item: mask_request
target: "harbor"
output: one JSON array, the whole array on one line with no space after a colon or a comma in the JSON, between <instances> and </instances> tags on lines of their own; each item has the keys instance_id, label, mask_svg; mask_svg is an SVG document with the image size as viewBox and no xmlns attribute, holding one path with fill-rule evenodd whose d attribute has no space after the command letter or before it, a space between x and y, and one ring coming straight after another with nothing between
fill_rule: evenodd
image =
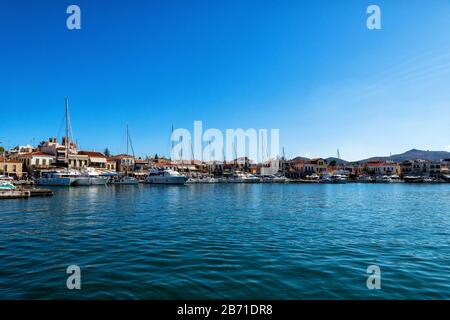
<instances>
[{"instance_id":1,"label":"harbor","mask_svg":"<svg viewBox=\"0 0 450 320\"><path fill-rule=\"evenodd\" d=\"M213 299L449 299L448 241L450 226L450 184L332 184L218 183L213 184L193 184L188 186L140 184L136 186L112 185L104 187L51 187L55 196L2 201L0 211L0 244L2 254L0 295L5 299L198 299L205 297ZM75 292L66 289L66 267L70 264L80 265L83 279L82 290ZM383 290L366 290L366 268L372 264L380 265L383 273Z\"/></svg>"},{"instance_id":2,"label":"harbor","mask_svg":"<svg viewBox=\"0 0 450 320\"><path fill-rule=\"evenodd\" d=\"M194 159L193 147L190 143L189 159L182 158L186 150L180 149L180 158L175 160L174 145L172 140L171 158L156 155L143 157L136 157L128 125L126 127L126 154L111 155L107 148L102 152L90 150L80 150L73 136L69 110L69 100L66 96L64 117L65 131L60 144L57 138L52 137L36 146L28 145L19 145L7 150L2 146L0 161L0 177L2 192L0 199L27 198L27 191L14 190L16 185L34 185L40 187L51 186L70 187L105 186L109 184L137 186L141 183L150 184L170 184L181 185L221 183L296 183L315 184L380 183L450 183L450 152L435 152L412 149L404 153L387 158L377 157L351 162L342 159L337 148L337 157L323 158L312 158L298 157L287 159L283 150L282 155L256 162L246 155L238 156L236 145L232 142L233 157L230 161L213 159L210 141L207 146L209 157L208 161ZM32 188L31 196L46 195L51 193ZM263 155L268 150L261 149Z\"/></svg>"},{"instance_id":3,"label":"harbor","mask_svg":"<svg viewBox=\"0 0 450 320\"><path fill-rule=\"evenodd\" d=\"M422 151L414 149L390 159L372 158L360 161L350 162L341 159L339 149L337 151L337 158L312 158L299 157L287 159L284 154L256 163L246 155L239 157L233 142L234 157L231 161L221 160L195 160L192 145L189 159L183 159L181 148L179 160L156 155L149 157L136 157L128 126L126 126L126 154L111 155L107 147L104 152L88 150L80 150L74 141L69 111L69 102L66 96L65 105L65 132L60 144L57 138L52 137L36 146L28 145L19 145L7 150L3 147L0 159L0 177L2 192L0 199L27 198L28 191L16 190L16 185L25 186L58 186L62 187L105 186L109 184L136 186L141 183L150 184L174 184L181 185L222 183L296 183L315 184L378 183L450 183L450 152L438 152ZM32 188L29 196L48 195L51 193ZM211 154L209 142L208 149Z\"/></svg>"}]
</instances>

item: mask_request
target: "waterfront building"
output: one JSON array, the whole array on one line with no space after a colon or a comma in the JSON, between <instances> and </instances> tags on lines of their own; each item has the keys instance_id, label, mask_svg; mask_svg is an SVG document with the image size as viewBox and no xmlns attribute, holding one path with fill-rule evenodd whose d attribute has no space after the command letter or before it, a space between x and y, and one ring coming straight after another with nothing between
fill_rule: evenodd
<instances>
[{"instance_id":1,"label":"waterfront building","mask_svg":"<svg viewBox=\"0 0 450 320\"><path fill-rule=\"evenodd\" d=\"M450 158L446 159L442 159L440 163L441 163L441 173L447 175L449 175L450 173Z\"/></svg>"},{"instance_id":2,"label":"waterfront building","mask_svg":"<svg viewBox=\"0 0 450 320\"><path fill-rule=\"evenodd\" d=\"M274 158L263 164L257 167L258 168L255 173L258 173L263 176L268 176L275 175L283 171L282 164L282 162L280 158Z\"/></svg>"},{"instance_id":3,"label":"waterfront building","mask_svg":"<svg viewBox=\"0 0 450 320\"><path fill-rule=\"evenodd\" d=\"M88 156L88 161L87 165L90 167L101 169L106 169L107 167L107 158L104 154L100 152L90 151L80 151L79 150L78 155Z\"/></svg>"},{"instance_id":4,"label":"waterfront building","mask_svg":"<svg viewBox=\"0 0 450 320\"><path fill-rule=\"evenodd\" d=\"M285 173L286 177L293 179L297 179L301 178L303 173L303 169L307 160L290 160L286 162L286 168Z\"/></svg>"},{"instance_id":5,"label":"waterfront building","mask_svg":"<svg viewBox=\"0 0 450 320\"><path fill-rule=\"evenodd\" d=\"M110 171L114 171L115 173L116 169L116 160L114 159L112 159L108 157L106 159L106 170Z\"/></svg>"},{"instance_id":6,"label":"waterfront building","mask_svg":"<svg viewBox=\"0 0 450 320\"><path fill-rule=\"evenodd\" d=\"M21 154L30 153L36 151L36 150L33 146L29 145L25 145L23 146L19 145L11 149L7 152L8 157L10 158L14 158L19 155Z\"/></svg>"},{"instance_id":7,"label":"waterfront building","mask_svg":"<svg viewBox=\"0 0 450 320\"><path fill-rule=\"evenodd\" d=\"M318 158L313 159L300 159L296 160L284 161L285 168L283 169L285 173L286 177L294 179L305 178L312 175L316 175L321 176L327 173L329 165L326 159Z\"/></svg>"},{"instance_id":8,"label":"waterfront building","mask_svg":"<svg viewBox=\"0 0 450 320\"><path fill-rule=\"evenodd\" d=\"M17 160L21 162L23 170L27 172L29 177L38 176L41 171L46 171L54 169L54 165L56 161L56 157L54 155L50 154L40 151L36 151L34 152L21 154L16 156Z\"/></svg>"},{"instance_id":9,"label":"waterfront building","mask_svg":"<svg viewBox=\"0 0 450 320\"><path fill-rule=\"evenodd\" d=\"M225 166L223 161L210 161L205 163L206 168L206 172L211 173L211 175L218 177L223 176L223 174Z\"/></svg>"},{"instance_id":10,"label":"waterfront building","mask_svg":"<svg viewBox=\"0 0 450 320\"><path fill-rule=\"evenodd\" d=\"M77 145L66 137L62 137L62 144L58 143L56 138L51 138L40 147L38 151L55 156L54 166L59 167L67 167L70 161L70 166L76 169L78 168L82 168L87 166L88 157L84 155L78 156L78 152Z\"/></svg>"},{"instance_id":11,"label":"waterfront building","mask_svg":"<svg viewBox=\"0 0 450 320\"><path fill-rule=\"evenodd\" d=\"M3 175L11 177L17 179L21 179L23 176L23 167L22 163L18 160L6 158L5 157L0 155L0 175Z\"/></svg>"},{"instance_id":12,"label":"waterfront building","mask_svg":"<svg viewBox=\"0 0 450 320\"><path fill-rule=\"evenodd\" d=\"M88 167L89 157L88 155L78 154L69 154L68 158L70 165L71 168L76 169L83 169L87 167Z\"/></svg>"},{"instance_id":13,"label":"waterfront building","mask_svg":"<svg viewBox=\"0 0 450 320\"><path fill-rule=\"evenodd\" d=\"M250 172L250 168L253 163L253 161L247 157L239 157L228 163L232 166L232 170L237 171Z\"/></svg>"},{"instance_id":14,"label":"waterfront building","mask_svg":"<svg viewBox=\"0 0 450 320\"><path fill-rule=\"evenodd\" d=\"M125 154L118 154L120 155L113 156L107 159L110 160L115 161L116 165L116 171L120 173L124 173L128 171L134 171L135 159L133 156Z\"/></svg>"},{"instance_id":15,"label":"waterfront building","mask_svg":"<svg viewBox=\"0 0 450 320\"><path fill-rule=\"evenodd\" d=\"M380 176L385 175L392 175L400 173L399 171L399 167L396 163L392 162L378 161L369 161L364 164L364 171L370 175Z\"/></svg>"},{"instance_id":16,"label":"waterfront building","mask_svg":"<svg viewBox=\"0 0 450 320\"><path fill-rule=\"evenodd\" d=\"M148 160L140 159L135 159L134 170L137 171L145 171L149 169L149 162Z\"/></svg>"},{"instance_id":17,"label":"waterfront building","mask_svg":"<svg viewBox=\"0 0 450 320\"><path fill-rule=\"evenodd\" d=\"M427 162L426 165L426 170L428 173L429 177L436 178L441 178L442 174L442 165L441 161L433 161L431 162Z\"/></svg>"},{"instance_id":18,"label":"waterfront building","mask_svg":"<svg viewBox=\"0 0 450 320\"><path fill-rule=\"evenodd\" d=\"M400 169L401 177L410 176L429 176L428 165L428 161L422 160L405 160L407 161L403 161L400 165Z\"/></svg>"}]
</instances>

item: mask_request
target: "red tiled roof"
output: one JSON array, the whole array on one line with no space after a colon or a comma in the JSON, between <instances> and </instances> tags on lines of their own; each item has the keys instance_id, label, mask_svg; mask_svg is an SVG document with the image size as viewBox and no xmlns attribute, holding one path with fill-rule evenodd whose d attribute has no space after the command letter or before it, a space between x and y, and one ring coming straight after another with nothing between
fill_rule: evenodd
<instances>
[{"instance_id":1,"label":"red tiled roof","mask_svg":"<svg viewBox=\"0 0 450 320\"><path fill-rule=\"evenodd\" d=\"M133 158L133 156L125 154L121 154L113 156L112 156L106 159L111 160L119 160L125 158Z\"/></svg>"},{"instance_id":2,"label":"red tiled roof","mask_svg":"<svg viewBox=\"0 0 450 320\"><path fill-rule=\"evenodd\" d=\"M92 157L105 158L107 157L102 153L100 152L90 151L79 151L78 154L90 156L88 157Z\"/></svg>"},{"instance_id":3,"label":"red tiled roof","mask_svg":"<svg viewBox=\"0 0 450 320\"><path fill-rule=\"evenodd\" d=\"M53 155L39 151L35 151L37 152L25 153L18 156L43 156L54 157Z\"/></svg>"}]
</instances>

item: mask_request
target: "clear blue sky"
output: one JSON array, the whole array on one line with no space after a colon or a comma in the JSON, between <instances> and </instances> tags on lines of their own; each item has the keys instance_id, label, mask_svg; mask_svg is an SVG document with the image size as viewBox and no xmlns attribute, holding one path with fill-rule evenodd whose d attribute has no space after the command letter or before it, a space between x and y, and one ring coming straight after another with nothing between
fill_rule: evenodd
<instances>
[{"instance_id":1,"label":"clear blue sky","mask_svg":"<svg viewBox=\"0 0 450 320\"><path fill-rule=\"evenodd\" d=\"M334 156L338 147L344 159L354 160L371 156L402 152L412 148L442 150L450 145L450 3L446 0L420 1L395 0L383 1L266 1L262 0L106 1L40 1L0 0L0 109L2 114L0 141L10 146L40 141L59 134L64 110L64 96L69 95L74 136L83 148L101 150L108 146L115 153L125 152L125 125L129 124L135 150L138 155L169 153L171 125L192 129L194 120L202 120L205 128L278 128L287 156ZM382 11L382 30L372 32L366 28L366 9L369 4L378 4ZM70 31L66 28L66 7L71 4L80 5L82 14L82 30Z\"/></svg>"}]
</instances>

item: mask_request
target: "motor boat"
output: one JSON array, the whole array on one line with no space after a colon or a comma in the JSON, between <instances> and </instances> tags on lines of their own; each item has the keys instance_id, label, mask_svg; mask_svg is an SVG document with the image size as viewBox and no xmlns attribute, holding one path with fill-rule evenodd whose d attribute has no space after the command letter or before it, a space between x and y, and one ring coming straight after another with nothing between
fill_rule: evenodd
<instances>
[{"instance_id":1,"label":"motor boat","mask_svg":"<svg viewBox=\"0 0 450 320\"><path fill-rule=\"evenodd\" d=\"M252 174L243 172L237 172L227 181L237 183L258 183L262 181L262 179Z\"/></svg>"},{"instance_id":2,"label":"motor boat","mask_svg":"<svg viewBox=\"0 0 450 320\"><path fill-rule=\"evenodd\" d=\"M176 171L169 169L165 169L161 170L157 169L153 169L149 171L149 173L145 179L145 183L148 184L185 184L188 179L187 177L183 175Z\"/></svg>"},{"instance_id":3,"label":"motor boat","mask_svg":"<svg viewBox=\"0 0 450 320\"><path fill-rule=\"evenodd\" d=\"M0 182L0 190L4 191L5 190L15 190L16 188L13 183L7 180L3 179L1 179Z\"/></svg>"},{"instance_id":4,"label":"motor boat","mask_svg":"<svg viewBox=\"0 0 450 320\"><path fill-rule=\"evenodd\" d=\"M70 186L75 185L75 183L80 176L81 175L71 172L65 172L54 171L50 172L44 172L41 177L36 179L35 181L36 185L43 186Z\"/></svg>"},{"instance_id":5,"label":"motor boat","mask_svg":"<svg viewBox=\"0 0 450 320\"><path fill-rule=\"evenodd\" d=\"M331 179L332 183L340 184L344 184L347 183L348 180L346 176L344 175L339 174L335 174L331 176Z\"/></svg>"},{"instance_id":6,"label":"motor boat","mask_svg":"<svg viewBox=\"0 0 450 320\"><path fill-rule=\"evenodd\" d=\"M330 175L326 173L327 174L323 174L319 181L321 183L333 183L333 180L332 180Z\"/></svg>"},{"instance_id":7,"label":"motor boat","mask_svg":"<svg viewBox=\"0 0 450 320\"><path fill-rule=\"evenodd\" d=\"M360 182L365 183L369 183L374 182L374 179L371 177L367 175L363 175L359 177L357 181Z\"/></svg>"},{"instance_id":8,"label":"motor boat","mask_svg":"<svg viewBox=\"0 0 450 320\"><path fill-rule=\"evenodd\" d=\"M86 168L84 172L81 173L82 177L86 177L89 178L89 185L105 185L108 183L109 179L108 177L100 175L94 168L89 167L87 168Z\"/></svg>"},{"instance_id":9,"label":"motor boat","mask_svg":"<svg viewBox=\"0 0 450 320\"><path fill-rule=\"evenodd\" d=\"M424 178L420 176L405 176L404 179L405 183L422 183L424 182Z\"/></svg>"},{"instance_id":10,"label":"motor boat","mask_svg":"<svg viewBox=\"0 0 450 320\"><path fill-rule=\"evenodd\" d=\"M124 176L113 180L112 181L113 184L122 185L137 185L139 184L139 180L133 177L128 176Z\"/></svg>"}]
</instances>

